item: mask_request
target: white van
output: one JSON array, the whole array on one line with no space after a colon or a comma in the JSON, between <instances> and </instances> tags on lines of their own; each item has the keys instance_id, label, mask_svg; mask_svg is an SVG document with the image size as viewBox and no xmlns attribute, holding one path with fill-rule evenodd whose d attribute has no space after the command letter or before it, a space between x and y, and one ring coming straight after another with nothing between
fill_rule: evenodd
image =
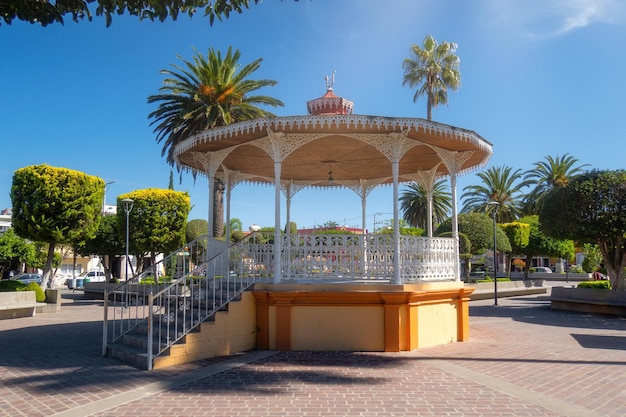
<instances>
[{"instance_id":1,"label":"white van","mask_svg":"<svg viewBox=\"0 0 626 417\"><path fill-rule=\"evenodd\" d=\"M104 271L98 271L95 270L91 271L87 271L83 273L76 278L81 279L88 279L90 283L91 282L105 282L106 280L106 276Z\"/></svg>"}]
</instances>

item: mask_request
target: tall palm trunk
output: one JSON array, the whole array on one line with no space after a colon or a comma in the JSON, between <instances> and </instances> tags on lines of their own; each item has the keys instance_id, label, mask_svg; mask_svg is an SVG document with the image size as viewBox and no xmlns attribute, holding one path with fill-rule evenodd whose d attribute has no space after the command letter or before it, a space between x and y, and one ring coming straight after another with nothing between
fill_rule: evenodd
<instances>
[{"instance_id":1,"label":"tall palm trunk","mask_svg":"<svg viewBox=\"0 0 626 417\"><path fill-rule=\"evenodd\" d=\"M220 179L216 178L214 185L214 193L213 216L213 237L219 237L223 236L224 232L224 207L223 198L225 187L223 183Z\"/></svg>"}]
</instances>

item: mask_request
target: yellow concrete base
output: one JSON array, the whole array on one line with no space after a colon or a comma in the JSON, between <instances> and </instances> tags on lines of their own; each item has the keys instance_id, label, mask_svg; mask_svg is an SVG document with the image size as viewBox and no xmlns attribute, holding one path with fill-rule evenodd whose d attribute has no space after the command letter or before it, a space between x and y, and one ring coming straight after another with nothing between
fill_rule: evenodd
<instances>
[{"instance_id":1,"label":"yellow concrete base","mask_svg":"<svg viewBox=\"0 0 626 417\"><path fill-rule=\"evenodd\" d=\"M228 311L218 312L214 321L202 324L199 331L187 335L181 343L172 346L168 355L155 358L154 368L161 368L189 362L253 349L287 351L383 351L387 352L410 351L425 347L469 340L469 301L473 288L467 288L460 282L399 285L357 284L256 284L252 292L243 292L241 301L230 302Z\"/></svg>"},{"instance_id":2,"label":"yellow concrete base","mask_svg":"<svg viewBox=\"0 0 626 417\"><path fill-rule=\"evenodd\" d=\"M257 349L286 351L293 350L336 351L382 351L391 352L416 350L424 347L469 340L469 298L473 289L464 287L463 282L439 282L401 285L361 284L257 284L253 292L256 302L257 332Z\"/></svg>"}]
</instances>

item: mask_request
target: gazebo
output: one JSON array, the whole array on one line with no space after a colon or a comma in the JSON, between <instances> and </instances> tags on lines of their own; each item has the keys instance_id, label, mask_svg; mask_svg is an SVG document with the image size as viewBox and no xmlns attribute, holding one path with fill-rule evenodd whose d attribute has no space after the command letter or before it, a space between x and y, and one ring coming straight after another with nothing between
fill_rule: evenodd
<instances>
[{"instance_id":1,"label":"gazebo","mask_svg":"<svg viewBox=\"0 0 626 417\"><path fill-rule=\"evenodd\" d=\"M241 182L274 185L275 215L273 253L291 255L282 245L292 245L295 237L281 235L281 227L289 222L291 201L300 190L312 187L325 189L339 187L357 193L361 199L362 230L366 231L367 196L376 187L390 184L393 188L393 253L434 253L433 243L440 249L435 263L429 262L425 271L423 256L393 256L392 265L384 269L382 279L390 278L395 285L410 282L459 280L456 180L459 175L485 164L492 154L492 145L473 131L418 118L397 118L353 114L353 102L336 95L328 78L326 94L307 103L308 115L256 119L204 131L180 143L175 149L175 159L179 165L208 177L209 191L209 211L214 207L213 197L214 178L219 177L225 185L226 199L227 229L229 224L231 190ZM431 221L427 228L427 237L412 241L401 237L399 225L398 192L400 183L414 181L428 189L429 208L432 208L432 185L439 177L449 177L451 185L453 208L453 242L433 238ZM283 283L284 274L292 278L290 258L274 256L272 268L273 284ZM286 219L281 223L281 192L286 199ZM360 248L375 253L371 242L361 242ZM213 229L213 214L208 212L209 230ZM390 246L387 238L383 244Z\"/></svg>"},{"instance_id":2,"label":"gazebo","mask_svg":"<svg viewBox=\"0 0 626 417\"><path fill-rule=\"evenodd\" d=\"M120 318L114 317L112 330L106 330L104 351L118 357L128 357L128 348L118 348L118 343L137 344L129 337L141 317L146 318L148 339L159 342L140 342L147 347L147 369L250 349L291 350L404 351L469 339L469 297L472 291L460 279L456 187L457 177L486 163L492 153L492 145L473 131L419 118L387 117L353 114L353 102L336 95L327 77L325 95L307 103L308 115L262 118L206 130L177 144L173 154L178 165L209 178L209 231L213 230L214 184L217 177L225 184L226 227L229 223L231 190L241 182L274 186L275 216L273 236L257 239L257 232L232 246L218 238L190 245L167 257L174 266L165 270L181 273L167 288L150 291L136 281L113 291L121 301ZM296 193L312 188L328 189L336 187L357 193L361 197L362 234L291 234L288 227L283 234L282 225L290 223L290 205ZM450 179L452 195L452 237L435 237L430 223L425 237L400 235L398 202L399 184L414 181L425 187L431 208L433 183L442 176ZM393 235L366 232L367 196L376 186L393 186ZM285 196L286 217L281 216L281 194ZM127 305L135 303L137 313L128 313Z\"/></svg>"}]
</instances>

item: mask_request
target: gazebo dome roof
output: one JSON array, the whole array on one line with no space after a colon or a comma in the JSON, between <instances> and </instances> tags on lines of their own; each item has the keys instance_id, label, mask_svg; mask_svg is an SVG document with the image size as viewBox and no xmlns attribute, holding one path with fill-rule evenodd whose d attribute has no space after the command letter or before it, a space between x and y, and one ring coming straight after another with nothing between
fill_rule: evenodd
<instances>
[{"instance_id":1,"label":"gazebo dome roof","mask_svg":"<svg viewBox=\"0 0 626 417\"><path fill-rule=\"evenodd\" d=\"M352 114L354 102L335 95L332 86L334 75L331 83L326 77L327 92L321 97L307 102L308 116L284 116L249 120L203 131L175 145L174 156L179 166L197 173L222 177L236 172L235 182L243 181L270 184L275 183L275 164L280 163L280 181L302 186L328 187L333 186L356 187L366 185L392 184L392 161L398 160L398 182L414 181L425 173L432 178L461 174L485 164L492 155L492 145L473 131L419 118L391 117Z\"/></svg>"}]
</instances>

